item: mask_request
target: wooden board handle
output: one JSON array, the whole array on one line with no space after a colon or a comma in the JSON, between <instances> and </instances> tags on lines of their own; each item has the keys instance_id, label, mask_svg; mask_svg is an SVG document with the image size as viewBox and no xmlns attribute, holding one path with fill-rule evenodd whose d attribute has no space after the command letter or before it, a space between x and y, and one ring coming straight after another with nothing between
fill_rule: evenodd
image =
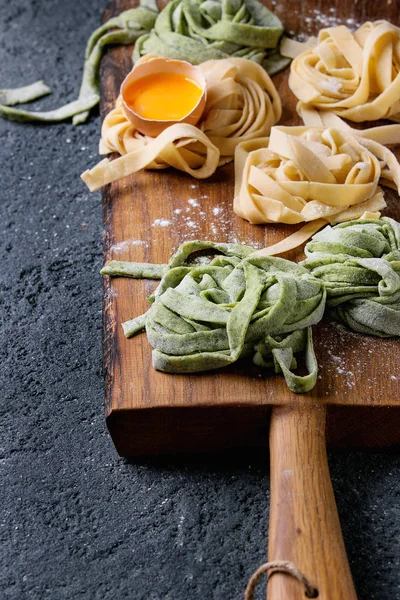
<instances>
[{"instance_id":1,"label":"wooden board handle","mask_svg":"<svg viewBox=\"0 0 400 600\"><path fill-rule=\"evenodd\" d=\"M285 560L293 562L318 590L318 600L357 600L344 544L328 467L325 440L326 407L312 405L301 399L296 406L277 406L272 409L270 432L271 482L271 498L268 561ZM268 580L268 600L306 600L304 586L288 574L276 572Z\"/></svg>"}]
</instances>

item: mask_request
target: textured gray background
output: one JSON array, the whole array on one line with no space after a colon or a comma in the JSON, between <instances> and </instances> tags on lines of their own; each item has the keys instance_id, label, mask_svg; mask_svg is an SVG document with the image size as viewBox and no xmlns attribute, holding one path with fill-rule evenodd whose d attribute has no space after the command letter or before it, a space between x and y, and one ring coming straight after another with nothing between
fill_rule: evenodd
<instances>
[{"instance_id":1,"label":"textured gray background","mask_svg":"<svg viewBox=\"0 0 400 600\"><path fill-rule=\"evenodd\" d=\"M96 160L100 121L96 113L87 125L75 129L70 123L47 127L0 122L1 267L0 274L1 338L0 370L2 447L1 452L1 551L0 597L14 600L50 598L61 599L239 600L251 571L266 558L269 478L265 462L236 456L228 460L131 462L118 458L106 430L102 407L103 387L101 368L101 282L98 272L102 262L101 194L89 194L78 175ZM395 452L330 453L330 463L344 534L357 589L362 600L400 598L399 567L400 459ZM85 40L99 22L104 0L77 2L61 0L0 0L0 88L21 85L43 77L54 93L35 105L50 108L74 98L78 90Z\"/></svg>"}]
</instances>

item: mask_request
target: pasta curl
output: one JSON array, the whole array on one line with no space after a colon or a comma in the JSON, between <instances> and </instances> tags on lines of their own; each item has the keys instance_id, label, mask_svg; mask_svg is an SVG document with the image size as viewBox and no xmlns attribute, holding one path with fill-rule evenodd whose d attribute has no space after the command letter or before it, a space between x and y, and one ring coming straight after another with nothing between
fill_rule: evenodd
<instances>
[{"instance_id":1,"label":"pasta curl","mask_svg":"<svg viewBox=\"0 0 400 600\"><path fill-rule=\"evenodd\" d=\"M124 324L125 336L130 337L145 328L149 341L153 347L153 366L158 370L174 373L198 372L228 366L243 357L252 356L255 364L262 367L275 367L276 372L282 372L289 388L294 392L306 392L314 387L317 377L317 363L313 349L311 327L320 321L324 312L326 294L322 283L300 265L275 257L253 258L251 246L196 241L183 244L167 265L161 265L158 273L146 272L145 265L112 261L100 272L113 276L122 274L140 278L146 275L162 279L153 296L150 310L145 314ZM187 259L195 252L202 249L223 253L202 266L190 264ZM294 353L304 353L309 374L303 376L293 373L296 363Z\"/></svg>"},{"instance_id":2,"label":"pasta curl","mask_svg":"<svg viewBox=\"0 0 400 600\"><path fill-rule=\"evenodd\" d=\"M327 293L327 305L332 315L356 331L381 337L400 336L400 224L392 219L384 218L377 220L354 221L326 228L314 236L305 248L307 259L301 263L312 275L323 283Z\"/></svg>"},{"instance_id":3,"label":"pasta curl","mask_svg":"<svg viewBox=\"0 0 400 600\"><path fill-rule=\"evenodd\" d=\"M281 251L296 247L328 222L335 223L358 218L364 215L379 216L379 211L386 206L379 183L400 190L400 166L392 152L374 140L355 135L355 132L331 128L283 127L272 127L270 138L242 144L237 151L235 159L235 189L234 210L240 216L255 224L276 222L291 224L314 222L304 230L305 237L298 233L286 240L285 244L296 241L295 245L285 246Z\"/></svg>"},{"instance_id":4,"label":"pasta curl","mask_svg":"<svg viewBox=\"0 0 400 600\"><path fill-rule=\"evenodd\" d=\"M224 59L230 56L246 58L262 65L271 75L286 67L290 61L280 55L277 48L283 29L281 21L257 0L171 0L157 18L153 29L138 39L133 54L134 63L142 56L148 54L157 54L165 57L183 60L196 64L212 59Z\"/></svg>"},{"instance_id":5,"label":"pasta curl","mask_svg":"<svg viewBox=\"0 0 400 600\"><path fill-rule=\"evenodd\" d=\"M279 121L282 113L281 101L272 80L260 66L253 62L240 58L232 58L225 60L213 60L203 63L200 67L204 73L207 84L207 102L200 127L221 152L220 164L225 164L233 159L236 147L244 141L251 140L267 136L270 132L273 125Z\"/></svg>"},{"instance_id":6,"label":"pasta curl","mask_svg":"<svg viewBox=\"0 0 400 600\"><path fill-rule=\"evenodd\" d=\"M296 56L291 65L289 80L289 86L299 100L298 113L304 106L313 107L319 111L330 111L339 116L355 122L362 122L385 118L400 123L400 28L386 21L367 22L353 33L343 25L320 30L315 47L307 49ZM289 55L292 43L285 39L284 47ZM297 44L293 54L298 52Z\"/></svg>"},{"instance_id":7,"label":"pasta curl","mask_svg":"<svg viewBox=\"0 0 400 600\"><path fill-rule=\"evenodd\" d=\"M206 178L212 175L218 167L233 160L235 149L240 143L269 135L271 128L281 117L281 103L277 92L270 78L260 65L246 59L234 58L222 60L212 60L204 63L199 67L203 70L207 83L207 102L204 113L198 127L185 124L176 124L169 127L156 138L143 135L137 131L124 114L121 99L117 100L116 106L106 117L103 123L100 150L101 155L117 152L122 156L112 161L104 160L91 170L84 173L82 177L92 192L102 186L144 168L164 169L171 166L183 171L199 179ZM153 57L149 56L141 60L149 60Z\"/></svg>"}]
</instances>

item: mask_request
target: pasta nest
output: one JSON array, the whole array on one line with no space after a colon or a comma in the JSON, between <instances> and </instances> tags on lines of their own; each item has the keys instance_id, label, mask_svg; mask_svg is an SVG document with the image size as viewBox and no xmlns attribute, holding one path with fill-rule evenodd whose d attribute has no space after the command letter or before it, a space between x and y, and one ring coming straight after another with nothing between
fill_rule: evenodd
<instances>
[{"instance_id":1,"label":"pasta nest","mask_svg":"<svg viewBox=\"0 0 400 600\"><path fill-rule=\"evenodd\" d=\"M100 144L100 154L116 152L122 156L110 162L106 159L91 170L84 173L82 177L92 192L106 184L144 168L163 169L171 166L188 173L198 179L206 178L212 175L218 167L233 160L235 149L240 143L269 135L272 126L279 120L282 110L279 96L269 76L260 65L243 58L231 58L222 60L211 60L200 65L207 81L207 103L201 120L198 126L178 123L170 126L155 138L144 135L138 132L125 116L120 98L116 101L116 106L104 119Z\"/></svg>"},{"instance_id":2,"label":"pasta nest","mask_svg":"<svg viewBox=\"0 0 400 600\"><path fill-rule=\"evenodd\" d=\"M313 350L311 326L321 320L325 307L326 293L322 282L298 264L276 257L253 257L254 248L244 245L195 241L182 244L167 265L160 265L160 271L148 270L148 265L112 261L102 270L103 274L139 277L161 278L161 282L149 299L152 303L148 312L123 324L125 336L130 337L145 328L150 343L153 347L153 365L156 370L174 373L185 373L206 371L231 365L243 357L253 357L254 364L264 367L274 366L277 372L282 372L290 389L295 392L304 392L314 387L317 377L317 361ZM190 262L191 255L200 250L219 253L208 264L196 265ZM294 355L300 352L305 355L308 374L303 376L291 372L297 367Z\"/></svg>"},{"instance_id":3,"label":"pasta nest","mask_svg":"<svg viewBox=\"0 0 400 600\"><path fill-rule=\"evenodd\" d=\"M311 106L321 111L330 111L340 116L355 122L360 122L385 118L400 123L400 29L389 22L381 20L374 22L367 22L353 33L346 26L341 26L324 29L319 32L317 43L314 47L299 54L292 62L289 80L289 87L300 101L299 113L303 104Z\"/></svg>"},{"instance_id":4,"label":"pasta nest","mask_svg":"<svg viewBox=\"0 0 400 600\"><path fill-rule=\"evenodd\" d=\"M384 218L377 220L373 219L343 223L332 228L329 226L314 236L304 249L308 259L301 263L312 275L323 283L327 293L327 304L331 309L331 314L354 330L363 333L384 337L400 336L400 224L392 219Z\"/></svg>"},{"instance_id":5,"label":"pasta nest","mask_svg":"<svg viewBox=\"0 0 400 600\"><path fill-rule=\"evenodd\" d=\"M158 16L152 29L139 38L135 45L133 56L134 63L143 55L156 54L197 64L213 59L222 59L234 56L250 59L262 65L271 75L288 65L288 61L279 55L276 49L283 31L282 22L257 0L171 0Z\"/></svg>"},{"instance_id":6,"label":"pasta nest","mask_svg":"<svg viewBox=\"0 0 400 600\"><path fill-rule=\"evenodd\" d=\"M235 191L234 210L240 216L255 224L276 222L292 224L319 220L315 231L327 222L334 223L358 218L366 213L379 217L378 211L386 206L379 184L400 189L400 167L395 157L386 147L370 139L355 135L354 130L346 130L300 127L273 127L269 138L245 144L238 148L235 159Z\"/></svg>"}]
</instances>

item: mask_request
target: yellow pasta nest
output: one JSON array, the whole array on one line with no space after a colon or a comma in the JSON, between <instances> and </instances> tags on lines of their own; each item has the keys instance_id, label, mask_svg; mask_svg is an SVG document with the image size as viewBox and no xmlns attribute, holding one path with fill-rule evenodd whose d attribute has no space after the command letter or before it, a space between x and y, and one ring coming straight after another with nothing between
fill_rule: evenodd
<instances>
[{"instance_id":1,"label":"yellow pasta nest","mask_svg":"<svg viewBox=\"0 0 400 600\"><path fill-rule=\"evenodd\" d=\"M203 70L207 84L207 102L200 128L220 151L220 164L225 164L233 160L236 147L243 141L252 140L269 135L272 126L279 121L282 111L281 102L276 89L270 78L262 67L255 62L239 58L232 58L225 60L210 60L199 66Z\"/></svg>"},{"instance_id":2,"label":"yellow pasta nest","mask_svg":"<svg viewBox=\"0 0 400 600\"><path fill-rule=\"evenodd\" d=\"M112 161L105 159L92 169L83 173L82 177L91 191L145 168L163 169L171 166L188 173L198 179L206 178L212 175L218 167L233 160L235 149L241 142L255 139L269 135L271 128L281 117L281 103L277 92L270 78L260 65L243 58L230 58L221 60L211 60L200 65L207 81L207 101L204 113L198 126L183 124L172 125L155 138L145 136L138 132L124 115L121 100L117 100L116 106L106 117L103 124L100 146L100 154L108 154L116 151L122 156Z\"/></svg>"},{"instance_id":3,"label":"yellow pasta nest","mask_svg":"<svg viewBox=\"0 0 400 600\"><path fill-rule=\"evenodd\" d=\"M386 206L379 184L387 185L396 189L400 189L400 166L395 157L386 147L371 139L355 135L355 132L331 128L283 127L272 127L270 138L244 144L238 148L235 158L235 191L234 210L241 217L255 224L275 222L293 224L312 221L316 225L308 226L303 241L328 222L336 223L366 216L379 216L378 211Z\"/></svg>"},{"instance_id":4,"label":"yellow pasta nest","mask_svg":"<svg viewBox=\"0 0 400 600\"><path fill-rule=\"evenodd\" d=\"M315 46L300 53L292 62L289 80L289 86L300 101L298 108L300 114L303 105L311 106L320 111L330 111L340 116L355 122L360 122L384 118L400 122L400 29L386 21L365 22L354 34L345 25L320 30ZM302 46L285 39L283 46L288 55L295 55ZM311 39L307 47L313 44Z\"/></svg>"}]
</instances>

